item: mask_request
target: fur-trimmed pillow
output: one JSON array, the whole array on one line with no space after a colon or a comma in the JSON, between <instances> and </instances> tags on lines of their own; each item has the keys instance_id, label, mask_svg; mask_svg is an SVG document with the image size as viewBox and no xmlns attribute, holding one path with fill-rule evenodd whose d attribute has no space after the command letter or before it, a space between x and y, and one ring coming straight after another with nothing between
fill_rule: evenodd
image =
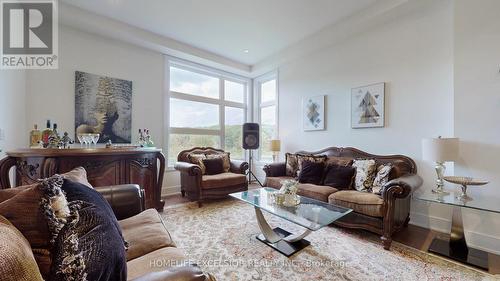
<instances>
[{"instance_id":1,"label":"fur-trimmed pillow","mask_svg":"<svg viewBox=\"0 0 500 281\"><path fill-rule=\"evenodd\" d=\"M118 223L109 205L97 191L90 189L83 184L65 180L62 189L66 192L71 208L71 215L68 219L66 224L60 232L54 246L54 260L52 264L50 280L60 281L67 280L127 280L126 249ZM73 201L69 198L78 200Z\"/></svg>"},{"instance_id":2,"label":"fur-trimmed pillow","mask_svg":"<svg viewBox=\"0 0 500 281\"><path fill-rule=\"evenodd\" d=\"M371 189L376 172L376 162L372 158L368 160L354 160L353 164L352 166L356 168L355 186L356 190L361 191L367 191Z\"/></svg>"}]
</instances>

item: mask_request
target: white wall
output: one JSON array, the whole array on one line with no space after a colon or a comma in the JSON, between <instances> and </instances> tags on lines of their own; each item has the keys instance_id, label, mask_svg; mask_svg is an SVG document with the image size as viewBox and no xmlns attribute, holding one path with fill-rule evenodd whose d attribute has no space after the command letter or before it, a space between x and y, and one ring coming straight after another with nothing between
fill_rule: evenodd
<instances>
[{"instance_id":1,"label":"white wall","mask_svg":"<svg viewBox=\"0 0 500 281\"><path fill-rule=\"evenodd\" d=\"M430 186L434 177L433 167L421 161L421 139L438 135L453 136L453 12L449 1L438 3L422 8L396 20L354 36L342 43L331 46L321 51L280 66L279 71L280 101L279 109L280 123L280 137L283 142L283 151L316 150L330 146L352 146L374 154L405 154L417 161L419 172L426 181L426 186ZM351 129L350 117L351 105L351 88L378 82L386 82L386 124L385 128ZM326 131L306 132L302 131L301 106L302 98L308 96L326 94ZM420 217L426 218L429 212L428 207L417 202L413 206L413 212L426 214ZM432 215L447 215L446 211L436 207Z\"/></svg>"},{"instance_id":2,"label":"white wall","mask_svg":"<svg viewBox=\"0 0 500 281\"><path fill-rule=\"evenodd\" d=\"M447 136L456 136L465 141L455 175L468 174L493 180L491 185L472 193L500 197L500 193L495 184L500 178L496 172L499 167L500 151L500 136L496 114L500 99L498 92L500 81L498 70L498 46L500 42L500 20L496 14L500 9L500 3L494 0L478 2L464 0L450 1L427 1L378 25L373 26L344 40L298 58L287 60L279 60L280 53L269 62L286 61L279 65L280 108L280 137L283 143L283 152L291 152L299 150L316 150L330 146L352 146L376 154L402 154L410 156L417 162L419 173L424 179L423 189L430 189L434 186L435 174L432 164L421 161L421 140L426 137ZM386 128L360 129L350 129L350 88L371 84L386 81ZM500 226L498 216L482 212L465 211L465 223L467 239L472 246L500 253ZM413 200L412 205L411 223L446 232L450 230L451 208L437 204L429 204ZM322 94L327 95L326 109L327 113L326 131L306 132L302 131L301 104L303 97ZM455 168L451 165L447 172L453 174Z\"/></svg>"},{"instance_id":3,"label":"white wall","mask_svg":"<svg viewBox=\"0 0 500 281\"><path fill-rule=\"evenodd\" d=\"M25 106L26 90L26 72L18 70L0 70L0 128L2 136L0 136L0 148L3 152L0 152L0 160L4 155L5 151L27 145L29 141L28 138L28 131L32 127L27 127L25 119L26 110Z\"/></svg>"},{"instance_id":4,"label":"white wall","mask_svg":"<svg viewBox=\"0 0 500 281\"><path fill-rule=\"evenodd\" d=\"M479 1L457 0L455 6L455 63L454 70L455 104L454 115L455 135L461 139L460 154L460 160L455 164L456 174L475 177L490 180L490 184L483 187L471 187L469 191L476 200L489 200L491 205L499 206L500 202L500 124L498 116L500 105L500 48L500 0L483 0ZM471 241L475 243L482 243L484 248L493 248L500 253L500 214L476 211L468 211L464 217L464 223L469 232L469 238L474 239L474 233L483 233L484 239L480 241Z\"/></svg>"},{"instance_id":5,"label":"white wall","mask_svg":"<svg viewBox=\"0 0 500 281\"><path fill-rule=\"evenodd\" d=\"M81 71L123 79L131 80L133 89L132 100L132 140L136 141L136 131L140 128L149 128L153 136L153 140L158 147L162 147L163 143L164 84L164 57L161 53L152 51L115 40L84 32L69 27L61 26L59 32L59 69L42 71L28 71L27 77L28 83L27 87L26 118L22 123L31 126L36 123L41 127L45 126L46 119L50 119L57 123L61 131L68 131L70 136L74 136L74 99L75 95L74 82L75 71ZM178 175L167 173L164 182L164 186L178 186Z\"/></svg>"}]
</instances>

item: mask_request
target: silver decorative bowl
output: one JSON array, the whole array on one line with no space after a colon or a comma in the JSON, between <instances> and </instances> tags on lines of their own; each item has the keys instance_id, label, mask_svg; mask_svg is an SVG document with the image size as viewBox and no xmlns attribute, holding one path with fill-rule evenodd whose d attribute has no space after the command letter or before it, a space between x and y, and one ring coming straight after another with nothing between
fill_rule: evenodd
<instances>
[{"instance_id":1,"label":"silver decorative bowl","mask_svg":"<svg viewBox=\"0 0 500 281\"><path fill-rule=\"evenodd\" d=\"M472 177L450 176L449 176L442 178L446 181L451 183L460 185L461 187L461 191L457 198L463 201L469 201L473 199L471 197L466 194L468 186L480 186L485 185L489 183L489 181L486 181L472 178Z\"/></svg>"}]
</instances>

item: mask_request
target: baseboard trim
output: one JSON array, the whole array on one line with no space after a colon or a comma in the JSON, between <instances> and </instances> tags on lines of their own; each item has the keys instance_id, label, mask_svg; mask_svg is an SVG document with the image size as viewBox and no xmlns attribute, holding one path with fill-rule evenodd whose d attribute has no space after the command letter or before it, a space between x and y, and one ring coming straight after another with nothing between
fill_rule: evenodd
<instances>
[{"instance_id":1,"label":"baseboard trim","mask_svg":"<svg viewBox=\"0 0 500 281\"><path fill-rule=\"evenodd\" d=\"M500 249L494 245L500 245L500 238L488 234L480 233L474 231L470 231L465 228L465 233L467 240L468 245L474 248L495 254L500 256ZM434 216L429 216L425 214L412 212L410 215L410 224L437 231L445 233L450 233L451 221L452 220Z\"/></svg>"},{"instance_id":2,"label":"baseboard trim","mask_svg":"<svg viewBox=\"0 0 500 281\"><path fill-rule=\"evenodd\" d=\"M175 194L176 193L180 193L181 189L181 186L179 185L175 185L177 186L173 186L163 187L162 190L162 196Z\"/></svg>"}]
</instances>

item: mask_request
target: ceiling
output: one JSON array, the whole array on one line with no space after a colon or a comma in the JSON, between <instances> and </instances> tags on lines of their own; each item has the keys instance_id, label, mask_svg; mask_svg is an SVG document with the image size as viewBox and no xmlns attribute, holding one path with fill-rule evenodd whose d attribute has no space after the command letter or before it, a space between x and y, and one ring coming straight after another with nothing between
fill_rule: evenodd
<instances>
[{"instance_id":1,"label":"ceiling","mask_svg":"<svg viewBox=\"0 0 500 281\"><path fill-rule=\"evenodd\" d=\"M336 23L373 4L377 0L222 0L78 0L61 0L66 3L100 15L108 17L151 32L164 36L248 65L253 65L308 36L313 34L325 27Z\"/></svg>"}]
</instances>

